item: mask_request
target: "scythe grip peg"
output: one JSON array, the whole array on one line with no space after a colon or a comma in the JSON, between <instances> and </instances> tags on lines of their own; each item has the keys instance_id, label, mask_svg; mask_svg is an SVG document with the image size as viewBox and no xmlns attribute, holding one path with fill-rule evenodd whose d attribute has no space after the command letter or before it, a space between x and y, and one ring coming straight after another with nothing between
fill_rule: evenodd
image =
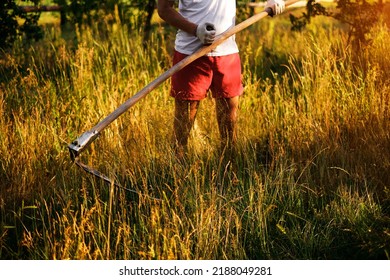
<instances>
[{"instance_id":1,"label":"scythe grip peg","mask_svg":"<svg viewBox=\"0 0 390 280\"><path fill-rule=\"evenodd\" d=\"M265 13L266 11L270 17L273 17L274 15L272 8L269 7L265 9Z\"/></svg>"}]
</instances>

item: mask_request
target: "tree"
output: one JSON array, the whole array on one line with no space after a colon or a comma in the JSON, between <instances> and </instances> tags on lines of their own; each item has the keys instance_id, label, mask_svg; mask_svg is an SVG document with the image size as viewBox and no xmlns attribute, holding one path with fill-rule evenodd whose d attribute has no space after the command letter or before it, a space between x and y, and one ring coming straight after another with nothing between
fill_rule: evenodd
<instances>
[{"instance_id":1,"label":"tree","mask_svg":"<svg viewBox=\"0 0 390 280\"><path fill-rule=\"evenodd\" d=\"M349 26L349 42L352 42L358 50L369 43L367 35L373 26L377 23L383 10L383 1L379 0L375 2L370 3L365 0L338 0L336 8L338 12L334 13L328 12L328 10L320 4L315 2L315 0L309 0L306 7L307 12L302 14L302 16L296 17L290 14L290 22L291 20L293 30L302 30L310 21L312 17L319 15L330 16Z\"/></svg>"},{"instance_id":2,"label":"tree","mask_svg":"<svg viewBox=\"0 0 390 280\"><path fill-rule=\"evenodd\" d=\"M16 8L15 10L16 5L14 1L8 0L5 1L0 3L0 36L3 40L0 40L0 48L6 48L11 46L17 35L17 31L18 25L16 18Z\"/></svg>"},{"instance_id":3,"label":"tree","mask_svg":"<svg viewBox=\"0 0 390 280\"><path fill-rule=\"evenodd\" d=\"M144 42L148 40L152 25L151 24L152 17L156 6L156 0L62 0L54 0L53 2L57 4L61 7L61 27L68 23L71 25L91 24L96 22L100 23L105 15L114 14L117 10L121 22L129 26L129 30L139 30L144 32ZM33 40L37 40L43 37L43 31L38 22L40 16L39 7L42 0L32 0L37 11L35 12L27 12L16 5L15 0L3 0L0 4L0 35L2 39L0 42L0 48L4 49L11 47L14 41L20 36L24 36L27 42ZM23 19L23 24L18 24L18 18Z\"/></svg>"},{"instance_id":4,"label":"tree","mask_svg":"<svg viewBox=\"0 0 390 280\"><path fill-rule=\"evenodd\" d=\"M0 36L2 39L0 42L0 48L5 49L11 47L14 42L18 36L23 36L28 41L35 40L39 40L43 35L42 29L38 26L38 22L40 14L39 12L26 14L19 9L14 0L3 0L0 4ZM35 6L39 4L40 0L32 0ZM17 19L18 17L25 21L19 25Z\"/></svg>"},{"instance_id":5,"label":"tree","mask_svg":"<svg viewBox=\"0 0 390 280\"><path fill-rule=\"evenodd\" d=\"M88 0L54 0L55 3L63 7L63 13L61 21L62 23L71 22L77 24L89 24L101 20L103 14L104 15L113 14L117 9L121 22L130 25L132 29L138 28L142 26L145 30L149 30L151 20L156 4L156 0Z\"/></svg>"}]
</instances>

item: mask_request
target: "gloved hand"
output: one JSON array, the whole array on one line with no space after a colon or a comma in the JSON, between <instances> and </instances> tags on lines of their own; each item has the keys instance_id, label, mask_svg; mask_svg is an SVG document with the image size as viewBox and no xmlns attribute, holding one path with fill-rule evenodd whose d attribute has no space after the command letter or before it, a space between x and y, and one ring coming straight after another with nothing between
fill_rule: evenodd
<instances>
[{"instance_id":1,"label":"gloved hand","mask_svg":"<svg viewBox=\"0 0 390 280\"><path fill-rule=\"evenodd\" d=\"M265 11L267 11L271 17L281 14L284 11L285 7L285 2L282 0L267 0L265 7ZM268 9L270 9L272 10L272 14L269 13Z\"/></svg>"},{"instance_id":2,"label":"gloved hand","mask_svg":"<svg viewBox=\"0 0 390 280\"><path fill-rule=\"evenodd\" d=\"M215 39L216 29L214 25L214 24L206 22L198 25L196 31L196 35L204 45L209 45L213 43Z\"/></svg>"}]
</instances>

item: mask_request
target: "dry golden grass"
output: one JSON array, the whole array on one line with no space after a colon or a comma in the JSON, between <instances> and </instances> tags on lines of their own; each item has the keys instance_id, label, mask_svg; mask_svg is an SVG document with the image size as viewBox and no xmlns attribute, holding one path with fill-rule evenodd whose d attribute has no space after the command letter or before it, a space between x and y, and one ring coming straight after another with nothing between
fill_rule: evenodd
<instances>
[{"instance_id":1,"label":"dry golden grass","mask_svg":"<svg viewBox=\"0 0 390 280\"><path fill-rule=\"evenodd\" d=\"M304 33L291 33L285 17L258 23L237 36L241 49L245 90L241 103L239 123L239 151L234 163L227 162L217 151L218 136L212 100L208 99L202 103L193 137L188 162L180 163L174 158L170 145L173 102L168 96L169 82L163 84L108 127L89 149L81 155L82 160L102 171L126 188L138 193L108 185L86 174L71 162L66 145L99 121L169 67L173 33L161 26L156 27L147 50L142 48L142 37L119 24L107 26L103 37L96 29L83 27L77 31L73 44L58 36L58 31L49 32L49 37L26 50L16 47L10 54L3 54L0 67L0 189L1 201L0 258L31 259L280 259L389 258L389 187L390 181L389 64L388 47L390 39L387 27L383 23L372 32L373 44L356 56L346 44L345 36L334 21L322 18L314 21Z\"/></svg>"}]
</instances>

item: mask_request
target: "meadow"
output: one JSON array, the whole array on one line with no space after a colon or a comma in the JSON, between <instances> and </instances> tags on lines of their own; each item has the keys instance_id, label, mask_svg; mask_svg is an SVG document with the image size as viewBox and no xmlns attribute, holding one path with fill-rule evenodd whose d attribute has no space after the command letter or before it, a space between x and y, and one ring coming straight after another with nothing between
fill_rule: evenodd
<instances>
[{"instance_id":1,"label":"meadow","mask_svg":"<svg viewBox=\"0 0 390 280\"><path fill-rule=\"evenodd\" d=\"M81 26L73 33L61 32L57 24L45 24L45 38L26 48L20 40L11 51L0 54L0 259L236 259L390 259L390 209L389 198L390 176L390 84L389 27L384 18L370 34L371 44L358 52L349 44L345 26L330 18L316 17L303 32L291 32L287 12L282 16L261 20L236 36L241 53L245 91L240 102L238 151L233 161L218 150L219 139L213 99L202 101L191 138L188 158L181 162L175 158L171 142L174 103L169 96L169 81L165 82L110 125L81 156L81 160L106 174L120 186L108 184L82 170L71 161L67 145L112 112L121 104L170 67L175 30L157 22L145 49L142 34L126 27L114 16L92 26Z\"/></svg>"}]
</instances>

